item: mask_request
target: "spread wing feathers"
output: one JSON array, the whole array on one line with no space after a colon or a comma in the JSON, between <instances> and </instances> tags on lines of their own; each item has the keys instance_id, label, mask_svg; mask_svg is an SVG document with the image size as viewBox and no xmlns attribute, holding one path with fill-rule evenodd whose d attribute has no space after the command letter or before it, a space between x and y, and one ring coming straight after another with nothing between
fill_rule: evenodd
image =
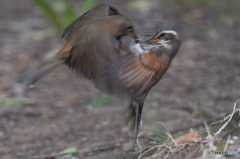
<instances>
[{"instance_id":1,"label":"spread wing feathers","mask_svg":"<svg viewBox=\"0 0 240 159\"><path fill-rule=\"evenodd\" d=\"M122 67L119 73L119 77L123 86L129 90L131 94L134 94L139 95L146 91L148 92L150 88L158 82L165 71L167 66L167 62L165 56L164 58L164 53L159 56L157 56L151 53L147 53L149 54L144 54L139 56L135 56L125 62L125 63Z\"/></svg>"},{"instance_id":2,"label":"spread wing feathers","mask_svg":"<svg viewBox=\"0 0 240 159\"><path fill-rule=\"evenodd\" d=\"M68 63L69 67L81 76L82 76L89 79L94 81L98 79L98 74L99 76L100 71L104 66L112 61L118 57L121 56L119 52L119 46L120 44L118 40L114 37L106 30L103 28L99 28L102 26L94 25L90 25L82 29L75 34L77 35L73 37L74 40L72 41L73 45Z\"/></svg>"},{"instance_id":3,"label":"spread wing feathers","mask_svg":"<svg viewBox=\"0 0 240 159\"><path fill-rule=\"evenodd\" d=\"M80 29L86 26L87 25L97 22L97 21L102 19L108 16L115 15L120 15L120 13L114 8L106 4L101 4L96 6L87 12L85 13L77 19L69 26L66 28L61 38L66 41L70 41L72 36Z\"/></svg>"},{"instance_id":4,"label":"spread wing feathers","mask_svg":"<svg viewBox=\"0 0 240 159\"><path fill-rule=\"evenodd\" d=\"M30 88L34 86L38 81L51 72L61 64L61 62L55 59L52 59L43 63L37 68L29 71L22 75L17 81L19 83L25 83L27 87L31 87Z\"/></svg>"}]
</instances>

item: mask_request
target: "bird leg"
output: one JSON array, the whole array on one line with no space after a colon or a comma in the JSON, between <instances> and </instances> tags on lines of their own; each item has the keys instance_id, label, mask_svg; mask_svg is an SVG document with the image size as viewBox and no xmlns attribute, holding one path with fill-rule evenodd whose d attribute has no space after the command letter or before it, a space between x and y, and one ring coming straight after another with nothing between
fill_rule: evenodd
<instances>
[{"instance_id":1,"label":"bird leg","mask_svg":"<svg viewBox=\"0 0 240 159\"><path fill-rule=\"evenodd\" d=\"M139 127L140 122L141 124L141 116L142 112L143 104L142 102L138 102L137 105L133 105L136 107L134 107L136 115L135 124L135 143L136 143L138 135Z\"/></svg>"}]
</instances>

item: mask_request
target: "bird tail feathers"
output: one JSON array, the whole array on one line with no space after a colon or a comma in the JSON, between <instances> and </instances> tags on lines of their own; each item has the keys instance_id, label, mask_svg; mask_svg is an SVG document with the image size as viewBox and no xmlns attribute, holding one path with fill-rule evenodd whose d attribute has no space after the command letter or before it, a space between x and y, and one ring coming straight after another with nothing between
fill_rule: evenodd
<instances>
[{"instance_id":1,"label":"bird tail feathers","mask_svg":"<svg viewBox=\"0 0 240 159\"><path fill-rule=\"evenodd\" d=\"M57 68L62 62L58 60L53 58L53 59L47 61L43 63L37 68L29 71L23 74L17 81L18 83L22 83L26 84L26 86L30 88L34 86L37 82L51 72Z\"/></svg>"}]
</instances>

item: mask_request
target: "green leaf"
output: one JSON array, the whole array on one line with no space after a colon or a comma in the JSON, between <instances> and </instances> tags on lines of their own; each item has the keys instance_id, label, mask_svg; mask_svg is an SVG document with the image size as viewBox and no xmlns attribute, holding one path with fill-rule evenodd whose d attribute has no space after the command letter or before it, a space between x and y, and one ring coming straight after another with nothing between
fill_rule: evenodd
<instances>
[{"instance_id":1,"label":"green leaf","mask_svg":"<svg viewBox=\"0 0 240 159\"><path fill-rule=\"evenodd\" d=\"M152 128L149 129L155 132L155 134L156 134L162 138L167 140L164 141L170 142L170 137L168 136L172 136L170 132L167 128L165 124L162 122L157 121L155 122L149 123L151 124L155 123L160 124L164 126L166 130L166 133L169 135L164 136L166 135L162 132L164 131L160 131L156 129ZM160 138L159 140L161 140Z\"/></svg>"},{"instance_id":2,"label":"green leaf","mask_svg":"<svg viewBox=\"0 0 240 159\"><path fill-rule=\"evenodd\" d=\"M65 15L64 28L65 28L71 24L76 18L73 5L71 3L67 2L65 2L65 10L64 17Z\"/></svg>"},{"instance_id":3,"label":"green leaf","mask_svg":"<svg viewBox=\"0 0 240 159\"><path fill-rule=\"evenodd\" d=\"M96 1L97 0L84 0L80 9L80 11L79 15L81 15L88 11L89 10L93 7Z\"/></svg>"},{"instance_id":4,"label":"green leaf","mask_svg":"<svg viewBox=\"0 0 240 159\"><path fill-rule=\"evenodd\" d=\"M77 150L77 148L75 147L72 147L68 148L62 151L62 154L68 154L66 155L61 156L61 158L70 158L74 152L75 153Z\"/></svg>"},{"instance_id":5,"label":"green leaf","mask_svg":"<svg viewBox=\"0 0 240 159\"><path fill-rule=\"evenodd\" d=\"M158 137L154 137L156 138L153 138L153 140L161 142L165 142L165 140Z\"/></svg>"},{"instance_id":6,"label":"green leaf","mask_svg":"<svg viewBox=\"0 0 240 159\"><path fill-rule=\"evenodd\" d=\"M113 100L113 96L107 96L102 98L101 98L90 103L89 105L93 107L98 107L109 103Z\"/></svg>"},{"instance_id":7,"label":"green leaf","mask_svg":"<svg viewBox=\"0 0 240 159\"><path fill-rule=\"evenodd\" d=\"M152 131L153 131L153 133L160 137L164 139L167 139L167 135L162 131L152 128L149 129Z\"/></svg>"},{"instance_id":8,"label":"green leaf","mask_svg":"<svg viewBox=\"0 0 240 159\"><path fill-rule=\"evenodd\" d=\"M11 98L1 99L0 104L0 106L13 107L19 106L25 103L26 102L26 98L20 97L15 97Z\"/></svg>"},{"instance_id":9,"label":"green leaf","mask_svg":"<svg viewBox=\"0 0 240 159\"><path fill-rule=\"evenodd\" d=\"M155 123L162 124L165 128L168 134L171 134L167 127L166 126L163 122L162 122L157 121L152 123Z\"/></svg>"},{"instance_id":10,"label":"green leaf","mask_svg":"<svg viewBox=\"0 0 240 159\"><path fill-rule=\"evenodd\" d=\"M57 28L60 30L64 29L63 28L62 24L56 12L53 7L50 3L49 1L43 0L33 0L33 1L44 13L51 21L55 26Z\"/></svg>"}]
</instances>

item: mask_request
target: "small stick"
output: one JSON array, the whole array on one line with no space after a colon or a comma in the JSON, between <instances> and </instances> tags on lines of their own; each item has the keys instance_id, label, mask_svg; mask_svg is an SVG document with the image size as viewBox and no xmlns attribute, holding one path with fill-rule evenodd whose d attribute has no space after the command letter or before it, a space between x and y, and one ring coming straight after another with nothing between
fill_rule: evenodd
<instances>
[{"instance_id":1,"label":"small stick","mask_svg":"<svg viewBox=\"0 0 240 159\"><path fill-rule=\"evenodd\" d=\"M209 139L209 143L208 141L210 151L215 150L216 150L216 148L213 142L213 138L214 139L212 135L210 133L208 126L206 122L204 122L204 124L206 128L208 135L206 138Z\"/></svg>"},{"instance_id":2,"label":"small stick","mask_svg":"<svg viewBox=\"0 0 240 159\"><path fill-rule=\"evenodd\" d=\"M227 151L228 145L229 145L229 141L231 137L231 135L229 135L227 139L226 143L224 147L224 150L222 151Z\"/></svg>"},{"instance_id":3,"label":"small stick","mask_svg":"<svg viewBox=\"0 0 240 159\"><path fill-rule=\"evenodd\" d=\"M219 135L223 129L227 128L226 127L230 122L233 116L236 111L236 105L238 101L239 103L240 99L236 101L234 105L233 111L228 121L222 125L222 127L213 135L215 136ZM237 111L239 111L238 108Z\"/></svg>"}]
</instances>

